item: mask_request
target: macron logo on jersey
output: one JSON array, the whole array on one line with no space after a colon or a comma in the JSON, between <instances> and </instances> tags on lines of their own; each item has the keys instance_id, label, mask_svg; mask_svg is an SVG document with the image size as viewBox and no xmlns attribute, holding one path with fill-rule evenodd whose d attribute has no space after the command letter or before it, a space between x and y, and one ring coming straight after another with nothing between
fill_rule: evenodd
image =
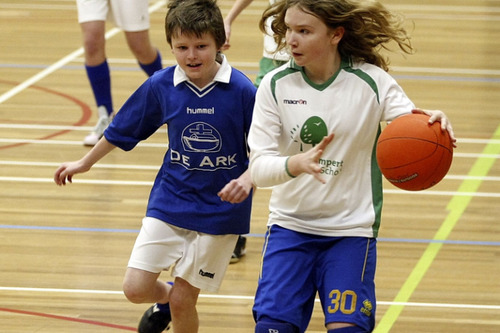
<instances>
[{"instance_id":1,"label":"macron logo on jersey","mask_svg":"<svg viewBox=\"0 0 500 333\"><path fill-rule=\"evenodd\" d=\"M296 99L298 100L292 99L284 99L283 102L285 104L294 105L298 104L299 105L307 105L307 101L302 99Z\"/></svg>"}]
</instances>

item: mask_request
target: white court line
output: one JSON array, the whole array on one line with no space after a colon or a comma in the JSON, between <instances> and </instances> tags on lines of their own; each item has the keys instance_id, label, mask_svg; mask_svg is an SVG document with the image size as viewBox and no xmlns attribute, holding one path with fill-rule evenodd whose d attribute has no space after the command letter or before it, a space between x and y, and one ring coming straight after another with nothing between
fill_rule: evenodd
<instances>
[{"instance_id":1,"label":"white court line","mask_svg":"<svg viewBox=\"0 0 500 333\"><path fill-rule=\"evenodd\" d=\"M13 144L34 144L55 145L59 145L82 146L82 143L79 141L55 140L31 139L20 139L0 138L0 143ZM500 159L500 155L498 154L463 153L454 152L454 157L469 158L479 158L477 157L487 158ZM156 148L160 148L165 149L169 146L167 142L161 143L139 142L137 146L143 147ZM471 139L468 143L483 144L493 143L494 144L500 144L500 140L476 139ZM457 144L466 143L464 138L463 140L457 140Z\"/></svg>"},{"instance_id":2,"label":"white court line","mask_svg":"<svg viewBox=\"0 0 500 333\"><path fill-rule=\"evenodd\" d=\"M444 68L422 67L393 66L392 66L390 66L390 72L418 73L433 74L452 74L486 76L500 76L500 70L488 69L455 68ZM137 63L135 59L125 58L109 58L108 61L111 64L127 64L136 65ZM235 68L242 67L258 68L260 63L256 62L231 61L231 65L235 67ZM175 60L164 59L162 64L171 66L176 64ZM84 58L75 58L73 62L84 63Z\"/></svg>"},{"instance_id":3,"label":"white court line","mask_svg":"<svg viewBox=\"0 0 500 333\"><path fill-rule=\"evenodd\" d=\"M160 166L158 165L146 165L124 164L103 164L97 163L92 167L99 169L121 169L144 170L148 170L157 171ZM23 166L46 167L57 167L61 165L61 162L44 162L38 161L34 162L28 161L16 161L0 160L0 165L15 166ZM500 177L490 176L479 176L457 175L446 175L444 179L457 180L471 180L494 181L500 181Z\"/></svg>"},{"instance_id":4,"label":"white court line","mask_svg":"<svg viewBox=\"0 0 500 333\"><path fill-rule=\"evenodd\" d=\"M444 191L424 190L426 191L408 191L393 189L383 189L384 194L400 194L423 195L446 196L456 196L477 197L500 198L500 193L486 192L466 192ZM118 180L96 179L73 179L73 184L90 184L107 185L130 186L153 186L153 181L136 181ZM0 176L0 182L36 183L52 183L55 181L51 178L23 177L16 177Z\"/></svg>"},{"instance_id":5,"label":"white court line","mask_svg":"<svg viewBox=\"0 0 500 333\"><path fill-rule=\"evenodd\" d=\"M97 163L91 168L115 169L124 169L147 170L155 170L157 171L160 167L160 165L140 165L118 164L103 164ZM13 161L8 161L4 160L4 161L0 160L0 165L9 165L24 166L47 167L57 167L62 163L58 162L45 162Z\"/></svg>"},{"instance_id":6,"label":"white court line","mask_svg":"<svg viewBox=\"0 0 500 333\"><path fill-rule=\"evenodd\" d=\"M49 140L29 139L10 139L0 138L0 143L19 144L36 144L59 145L66 145L79 146L83 147L82 143L79 141ZM140 142L137 146L157 148L161 148L165 149L168 147L168 143L156 143Z\"/></svg>"},{"instance_id":7,"label":"white court line","mask_svg":"<svg viewBox=\"0 0 500 333\"><path fill-rule=\"evenodd\" d=\"M38 288L16 287L0 287L0 291L29 292L58 293L102 294L113 295L123 295L122 291L101 290L81 289L71 289L49 288ZM399 302L377 301L377 305L396 305L420 307L458 308L479 309L500 310L500 305L469 304L436 303ZM254 297L245 295L234 295L212 294L200 294L199 297L203 298L245 300L253 301ZM315 302L319 302L318 298Z\"/></svg>"},{"instance_id":8,"label":"white court line","mask_svg":"<svg viewBox=\"0 0 500 333\"><path fill-rule=\"evenodd\" d=\"M27 129L46 130L58 130L56 131L65 130L69 130L82 131L93 128L92 127L74 126L69 126L32 124L14 124L10 123L8 124L4 124L0 123L0 128L13 129ZM463 144L461 143L472 144L500 144L500 139L490 139L468 138L457 138L457 144ZM157 133L166 132L166 127L162 126L162 127L158 129ZM17 140L19 141L23 139L4 139L0 138L0 140ZM81 142L77 141L73 141L77 144L81 145ZM43 142L48 140L34 140L37 141Z\"/></svg>"},{"instance_id":9,"label":"white court line","mask_svg":"<svg viewBox=\"0 0 500 333\"><path fill-rule=\"evenodd\" d=\"M1 104L24 90L34 84L56 71L76 58L83 55L84 51L83 47L81 47L45 69L1 95L0 96L0 104ZM164 0L159 0L153 5L149 9L150 13L155 11L164 6L165 2ZM107 40L117 34L121 30L117 28L113 28L105 34L105 39Z\"/></svg>"}]
</instances>

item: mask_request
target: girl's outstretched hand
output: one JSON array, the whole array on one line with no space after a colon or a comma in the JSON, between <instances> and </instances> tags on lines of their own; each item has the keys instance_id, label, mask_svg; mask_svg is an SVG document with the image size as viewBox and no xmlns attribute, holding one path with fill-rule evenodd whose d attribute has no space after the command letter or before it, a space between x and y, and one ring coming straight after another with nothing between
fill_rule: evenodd
<instances>
[{"instance_id":1,"label":"girl's outstretched hand","mask_svg":"<svg viewBox=\"0 0 500 333\"><path fill-rule=\"evenodd\" d=\"M288 160L288 172L294 176L298 176L303 173L307 173L312 175L316 179L322 183L327 183L321 176L321 168L319 164L319 160L321 157L325 149L332 141L334 137L333 133L321 139L323 140L311 149L304 153L299 154L291 156Z\"/></svg>"}]
</instances>

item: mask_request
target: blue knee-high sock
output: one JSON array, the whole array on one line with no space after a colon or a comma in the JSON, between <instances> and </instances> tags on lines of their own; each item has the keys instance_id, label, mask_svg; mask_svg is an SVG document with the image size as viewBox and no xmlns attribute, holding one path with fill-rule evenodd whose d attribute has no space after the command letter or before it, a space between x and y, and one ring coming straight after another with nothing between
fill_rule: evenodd
<instances>
[{"instance_id":1,"label":"blue knee-high sock","mask_svg":"<svg viewBox=\"0 0 500 333\"><path fill-rule=\"evenodd\" d=\"M111 92L111 80L109 66L107 60L106 60L99 65L95 66L89 66L85 65L86 72L94 95L97 106L105 106L109 115L113 112L113 106Z\"/></svg>"},{"instance_id":2,"label":"blue knee-high sock","mask_svg":"<svg viewBox=\"0 0 500 333\"><path fill-rule=\"evenodd\" d=\"M165 304L157 303L157 307L159 308L161 312L168 313L170 313L170 308L169 303L163 303ZM173 285L173 282L167 282L167 284L172 285Z\"/></svg>"},{"instance_id":3,"label":"blue knee-high sock","mask_svg":"<svg viewBox=\"0 0 500 333\"><path fill-rule=\"evenodd\" d=\"M139 64L142 69L148 76L152 76L156 71L162 69L162 59L161 55L159 51L157 51L157 56L155 60L152 63L148 64L144 64L139 62Z\"/></svg>"}]
</instances>

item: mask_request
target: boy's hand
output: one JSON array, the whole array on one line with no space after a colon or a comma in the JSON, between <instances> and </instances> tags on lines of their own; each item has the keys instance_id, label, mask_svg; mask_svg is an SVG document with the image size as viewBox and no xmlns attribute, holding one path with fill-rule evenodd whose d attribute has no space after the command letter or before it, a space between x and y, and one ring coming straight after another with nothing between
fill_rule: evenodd
<instances>
[{"instance_id":1,"label":"boy's hand","mask_svg":"<svg viewBox=\"0 0 500 333\"><path fill-rule=\"evenodd\" d=\"M232 180L224 186L222 190L219 191L217 195L219 196L222 201L226 201L232 203L240 203L244 201L249 195L253 187L251 180L249 171L247 170L238 178Z\"/></svg>"},{"instance_id":2,"label":"boy's hand","mask_svg":"<svg viewBox=\"0 0 500 333\"><path fill-rule=\"evenodd\" d=\"M54 175L54 180L56 184L60 186L65 185L67 180L70 184L72 182L72 178L74 174L86 172L90 168L85 167L81 161L76 161L74 162L66 162L61 165L56 171Z\"/></svg>"}]
</instances>

